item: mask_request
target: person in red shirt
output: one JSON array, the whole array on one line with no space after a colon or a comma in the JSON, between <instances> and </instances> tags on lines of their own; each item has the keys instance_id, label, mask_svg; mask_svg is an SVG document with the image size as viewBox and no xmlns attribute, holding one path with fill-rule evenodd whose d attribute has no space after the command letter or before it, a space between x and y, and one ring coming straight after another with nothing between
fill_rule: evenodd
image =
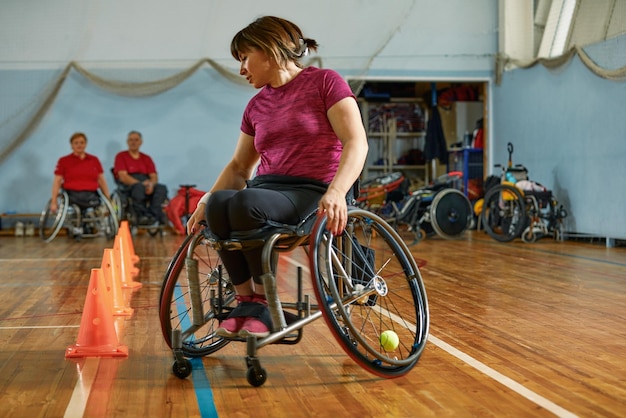
<instances>
[{"instance_id":1,"label":"person in red shirt","mask_svg":"<svg viewBox=\"0 0 626 418\"><path fill-rule=\"evenodd\" d=\"M97 192L98 187L107 198L110 197L107 183L104 175L102 166L98 158L91 154L85 152L87 144L87 136L81 132L77 132L72 135L70 139L72 153L62 157L58 160L55 170L52 188L50 209L53 213L57 211L57 197L62 187L69 195L70 203L77 204L82 210L100 205L100 198Z\"/></svg>"},{"instance_id":2,"label":"person in red shirt","mask_svg":"<svg viewBox=\"0 0 626 418\"><path fill-rule=\"evenodd\" d=\"M130 131L127 138L128 150L120 152L116 155L114 165L114 175L123 192L132 198L133 211L137 216L140 225L151 225L155 223L165 224L167 219L162 207L167 197L167 189L165 185L158 183L158 176L155 165L151 157L139 151L143 142L141 133L136 131Z\"/></svg>"}]
</instances>

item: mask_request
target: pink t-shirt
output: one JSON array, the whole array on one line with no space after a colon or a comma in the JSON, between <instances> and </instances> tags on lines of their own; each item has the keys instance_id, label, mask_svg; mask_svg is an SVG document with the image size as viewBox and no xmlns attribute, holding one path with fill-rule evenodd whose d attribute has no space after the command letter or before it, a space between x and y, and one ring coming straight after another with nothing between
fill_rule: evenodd
<instances>
[{"instance_id":1,"label":"pink t-shirt","mask_svg":"<svg viewBox=\"0 0 626 418\"><path fill-rule=\"evenodd\" d=\"M327 116L328 109L341 100L347 97L355 97L347 83L338 73L332 70L307 67L298 76L288 83L278 88L266 86L250 100L244 112L241 127L242 132L254 137L254 145L261 158L257 171L257 175L269 174L311 178L327 183L331 182L337 170L342 150L342 145L333 130Z\"/></svg>"}]
</instances>

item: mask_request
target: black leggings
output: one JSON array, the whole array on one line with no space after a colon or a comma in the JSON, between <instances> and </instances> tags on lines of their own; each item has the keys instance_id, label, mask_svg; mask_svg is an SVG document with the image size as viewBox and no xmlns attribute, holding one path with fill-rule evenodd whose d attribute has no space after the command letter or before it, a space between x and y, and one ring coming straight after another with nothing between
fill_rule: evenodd
<instances>
[{"instance_id":1,"label":"black leggings","mask_svg":"<svg viewBox=\"0 0 626 418\"><path fill-rule=\"evenodd\" d=\"M69 199L69 203L78 205L82 211L92 207L96 207L100 205L100 195L95 191L82 191L68 190L66 189Z\"/></svg>"},{"instance_id":2,"label":"black leggings","mask_svg":"<svg viewBox=\"0 0 626 418\"><path fill-rule=\"evenodd\" d=\"M133 210L138 217L145 216L151 216L161 222L165 222L165 215L162 209L163 204L167 198L167 189L165 185L158 183L154 185L153 193L149 195L146 194L144 183L138 182L127 188L132 199Z\"/></svg>"},{"instance_id":3,"label":"black leggings","mask_svg":"<svg viewBox=\"0 0 626 418\"><path fill-rule=\"evenodd\" d=\"M215 192L211 195L206 207L206 217L210 231L220 239L228 239L233 231L248 231L258 229L267 225L266 221L271 220L282 223L294 225L316 210L319 201L324 191L293 186L282 187L280 191L263 188L248 188L241 190L223 190ZM252 277L255 283L261 283L260 277L262 273L262 247L242 251L219 251L222 261L228 272L233 284L238 285L244 283Z\"/></svg>"}]
</instances>

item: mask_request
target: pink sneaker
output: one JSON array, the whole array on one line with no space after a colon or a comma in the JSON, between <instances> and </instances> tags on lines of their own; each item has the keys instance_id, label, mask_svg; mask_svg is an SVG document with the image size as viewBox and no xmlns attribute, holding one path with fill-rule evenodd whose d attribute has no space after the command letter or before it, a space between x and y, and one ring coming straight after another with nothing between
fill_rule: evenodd
<instances>
[{"instance_id":1,"label":"pink sneaker","mask_svg":"<svg viewBox=\"0 0 626 418\"><path fill-rule=\"evenodd\" d=\"M238 333L239 337L256 336L257 338L261 338L269 336L270 332L269 328L262 321L257 318L251 317L245 318L245 320Z\"/></svg>"},{"instance_id":2,"label":"pink sneaker","mask_svg":"<svg viewBox=\"0 0 626 418\"><path fill-rule=\"evenodd\" d=\"M266 323L271 323L271 318L266 307L263 315L265 322L256 317L246 317L245 320L238 333L239 337L245 338L248 336L255 336L259 338L267 337L270 333L270 329ZM252 298L252 302L262 305L267 307L267 302L264 295L253 294Z\"/></svg>"},{"instance_id":3,"label":"pink sneaker","mask_svg":"<svg viewBox=\"0 0 626 418\"><path fill-rule=\"evenodd\" d=\"M237 336L247 318L238 316L226 319L220 323L220 327L216 329L215 334L222 337L233 337ZM236 295L235 297L239 305L243 302L252 302L254 296L242 296Z\"/></svg>"},{"instance_id":4,"label":"pink sneaker","mask_svg":"<svg viewBox=\"0 0 626 418\"><path fill-rule=\"evenodd\" d=\"M228 338L237 336L241 329L243 325L246 318L242 317L237 317L233 318L228 318L221 322L220 327L214 333L219 336Z\"/></svg>"}]
</instances>

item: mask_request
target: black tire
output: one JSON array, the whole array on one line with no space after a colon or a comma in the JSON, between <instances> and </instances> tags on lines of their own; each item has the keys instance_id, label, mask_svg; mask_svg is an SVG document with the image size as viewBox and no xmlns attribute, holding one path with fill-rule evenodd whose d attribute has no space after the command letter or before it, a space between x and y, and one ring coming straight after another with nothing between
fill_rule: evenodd
<instances>
[{"instance_id":1,"label":"black tire","mask_svg":"<svg viewBox=\"0 0 626 418\"><path fill-rule=\"evenodd\" d=\"M430 217L433 229L440 236L446 239L459 239L470 226L472 219L472 208L471 204L465 195L457 189L450 188L442 190L436 194L430 207Z\"/></svg>"},{"instance_id":2,"label":"black tire","mask_svg":"<svg viewBox=\"0 0 626 418\"><path fill-rule=\"evenodd\" d=\"M47 203L40 216L39 225L39 229L40 237L47 243L51 242L56 236L65 223L65 218L66 218L69 206L69 197L65 191L61 191L57 197L57 210L55 214L50 210L51 198Z\"/></svg>"},{"instance_id":3,"label":"black tire","mask_svg":"<svg viewBox=\"0 0 626 418\"><path fill-rule=\"evenodd\" d=\"M246 377L249 384L255 387L260 387L266 382L267 378L267 374L266 369L262 368L257 372L256 367L249 367L247 370Z\"/></svg>"},{"instance_id":4,"label":"black tire","mask_svg":"<svg viewBox=\"0 0 626 418\"><path fill-rule=\"evenodd\" d=\"M226 270L222 266L218 254L207 244L203 231L191 236L187 237L168 266L162 287L159 305L159 313L162 332L167 345L172 349L172 330L177 329L181 330L182 348L183 354L188 357L198 357L210 354L224 347L230 341L214 334L222 317L222 307L235 305L234 288L230 282ZM193 285L193 276L187 268L187 260L192 260L193 264L197 263L198 278L199 282L197 286ZM201 310L197 309L192 310L192 294L190 290L190 284L193 289L197 289Z\"/></svg>"},{"instance_id":5,"label":"black tire","mask_svg":"<svg viewBox=\"0 0 626 418\"><path fill-rule=\"evenodd\" d=\"M192 362L188 359L184 358L180 361L174 361L172 368L173 374L180 379L184 379L188 377L192 372Z\"/></svg>"},{"instance_id":6,"label":"black tire","mask_svg":"<svg viewBox=\"0 0 626 418\"><path fill-rule=\"evenodd\" d=\"M501 184L492 188L485 196L481 215L482 217L482 225L488 234L494 239L501 242L509 242L521 236L522 232L527 227L528 219L524 198L518 189L514 186Z\"/></svg>"},{"instance_id":7,"label":"black tire","mask_svg":"<svg viewBox=\"0 0 626 418\"><path fill-rule=\"evenodd\" d=\"M119 191L115 190L111 195L111 201L114 211L119 222L125 219L125 215L124 202L122 197Z\"/></svg>"},{"instance_id":8,"label":"black tire","mask_svg":"<svg viewBox=\"0 0 626 418\"><path fill-rule=\"evenodd\" d=\"M100 215L103 219L101 220L104 230L106 238L110 240L114 238L117 234L119 230L119 219L117 215L116 210L114 206L110 200L106 198L100 189L98 189L98 193L100 197L101 202L101 206Z\"/></svg>"},{"instance_id":9,"label":"black tire","mask_svg":"<svg viewBox=\"0 0 626 418\"><path fill-rule=\"evenodd\" d=\"M341 347L358 364L373 374L386 378L398 377L406 374L415 366L426 344L429 327L429 314L425 288L417 265L408 248L391 226L378 216L362 209L350 208L348 226L341 236L333 237L326 229L326 217L319 217L311 234L309 251L314 290L324 318ZM398 335L400 343L394 351L387 351L381 347L379 340L381 333L386 330L392 330Z\"/></svg>"}]
</instances>

